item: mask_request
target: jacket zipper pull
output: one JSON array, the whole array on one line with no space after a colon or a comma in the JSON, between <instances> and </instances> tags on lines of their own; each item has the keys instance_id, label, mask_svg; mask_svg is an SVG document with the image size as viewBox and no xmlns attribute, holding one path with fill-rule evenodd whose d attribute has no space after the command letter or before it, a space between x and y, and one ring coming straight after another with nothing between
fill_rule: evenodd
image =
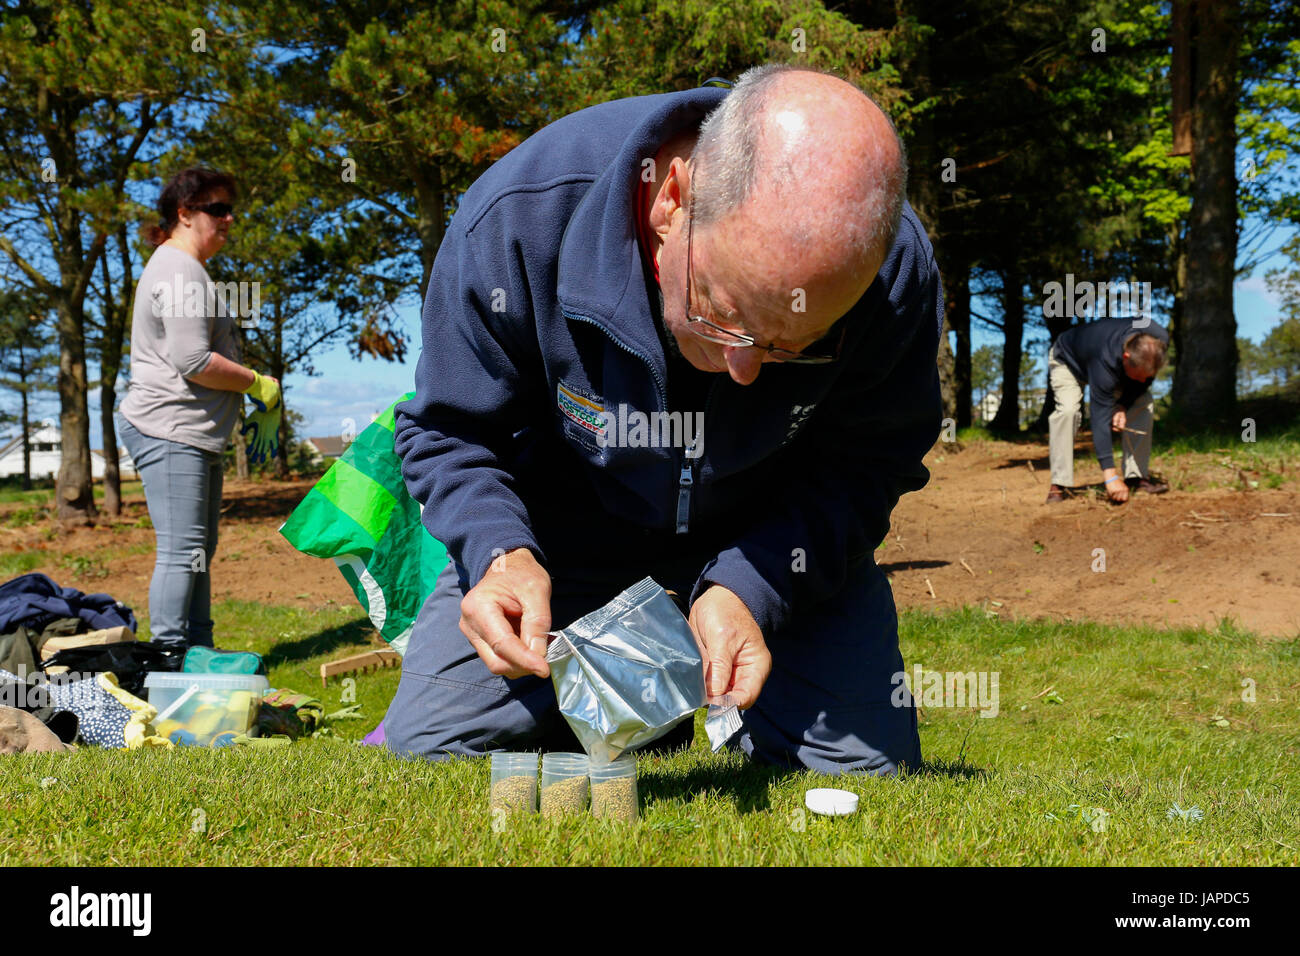
<instances>
[{"instance_id":1,"label":"jacket zipper pull","mask_svg":"<svg viewBox=\"0 0 1300 956\"><path fill-rule=\"evenodd\" d=\"M689 524L691 489L693 485L693 466L691 454L694 449L694 442L688 449L680 472L676 528L676 534L683 534L689 531Z\"/></svg>"}]
</instances>

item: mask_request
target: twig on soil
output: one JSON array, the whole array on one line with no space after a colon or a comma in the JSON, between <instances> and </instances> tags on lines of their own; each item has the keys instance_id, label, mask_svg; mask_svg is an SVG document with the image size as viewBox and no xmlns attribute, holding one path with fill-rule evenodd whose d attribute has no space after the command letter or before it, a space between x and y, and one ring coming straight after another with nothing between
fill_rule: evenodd
<instances>
[{"instance_id":1,"label":"twig on soil","mask_svg":"<svg viewBox=\"0 0 1300 956\"><path fill-rule=\"evenodd\" d=\"M1195 511L1190 511L1189 514L1197 520L1227 523L1231 519L1218 517L1211 514L1202 514Z\"/></svg>"},{"instance_id":2,"label":"twig on soil","mask_svg":"<svg viewBox=\"0 0 1300 956\"><path fill-rule=\"evenodd\" d=\"M1031 474L1035 479L1037 481L1041 481L1041 479L1037 474L1033 466L1032 461L1026 459L1026 464Z\"/></svg>"},{"instance_id":3,"label":"twig on soil","mask_svg":"<svg viewBox=\"0 0 1300 956\"><path fill-rule=\"evenodd\" d=\"M975 573L967 562L963 559L959 559L959 562L964 569L973 576L975 576Z\"/></svg>"},{"instance_id":4,"label":"twig on soil","mask_svg":"<svg viewBox=\"0 0 1300 956\"><path fill-rule=\"evenodd\" d=\"M1291 513L1260 513L1260 516L1271 517L1290 517L1294 515Z\"/></svg>"},{"instance_id":5,"label":"twig on soil","mask_svg":"<svg viewBox=\"0 0 1300 956\"><path fill-rule=\"evenodd\" d=\"M1054 690L1054 684L1052 684L1026 700L1021 702L1026 704L1030 701L1043 697Z\"/></svg>"},{"instance_id":6,"label":"twig on soil","mask_svg":"<svg viewBox=\"0 0 1300 956\"><path fill-rule=\"evenodd\" d=\"M937 599L935 592L931 583L928 577L924 579L931 598Z\"/></svg>"}]
</instances>

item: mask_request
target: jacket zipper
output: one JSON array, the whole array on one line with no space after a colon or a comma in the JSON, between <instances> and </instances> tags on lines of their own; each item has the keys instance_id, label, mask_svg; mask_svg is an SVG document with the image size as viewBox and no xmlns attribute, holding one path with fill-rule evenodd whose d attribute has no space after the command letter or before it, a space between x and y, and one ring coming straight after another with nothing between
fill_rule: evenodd
<instances>
[{"instance_id":1,"label":"jacket zipper","mask_svg":"<svg viewBox=\"0 0 1300 956\"><path fill-rule=\"evenodd\" d=\"M625 344L613 335L599 323L588 317L561 310L563 315L568 319L581 322L595 326L621 349L639 359L645 364L655 380L662 408L666 411L667 405L666 384L662 381L650 360L647 356Z\"/></svg>"},{"instance_id":2,"label":"jacket zipper","mask_svg":"<svg viewBox=\"0 0 1300 956\"><path fill-rule=\"evenodd\" d=\"M676 534L683 534L689 531L692 489L694 484L694 464L696 460L688 455L695 449L701 439L701 435L696 435L691 444L684 452L678 482L676 520ZM655 380L662 410L668 412L666 387L648 357L620 341L599 323L588 317L562 310L562 314L568 319L592 325L599 329L622 350L641 360L650 371ZM715 382L711 386L705 405L704 422L705 422L719 383Z\"/></svg>"},{"instance_id":3,"label":"jacket zipper","mask_svg":"<svg viewBox=\"0 0 1300 956\"><path fill-rule=\"evenodd\" d=\"M690 445L685 449L679 478L676 520L676 534L683 534L689 531L692 491L694 483L694 466L699 459L691 456L700 441L707 421L708 413L719 383L715 381L711 385L706 401L703 418L701 424L700 434L695 435Z\"/></svg>"}]
</instances>

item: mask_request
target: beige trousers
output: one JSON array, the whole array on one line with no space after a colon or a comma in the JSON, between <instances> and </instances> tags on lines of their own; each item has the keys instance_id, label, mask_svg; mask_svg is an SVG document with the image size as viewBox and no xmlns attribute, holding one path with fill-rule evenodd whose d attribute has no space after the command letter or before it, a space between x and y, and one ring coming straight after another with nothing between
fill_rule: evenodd
<instances>
[{"instance_id":1,"label":"beige trousers","mask_svg":"<svg viewBox=\"0 0 1300 956\"><path fill-rule=\"evenodd\" d=\"M1049 379L1055 399L1055 407L1049 418L1051 483L1063 487L1074 487L1074 443L1080 425L1084 386L1064 363L1057 360L1054 346L1048 356ZM1121 432L1113 434L1116 457L1122 461L1123 478L1139 478L1148 476L1153 426L1153 400L1149 391L1139 398L1127 412L1127 427L1144 433ZM1092 422L1093 429L1110 427L1110 423Z\"/></svg>"}]
</instances>

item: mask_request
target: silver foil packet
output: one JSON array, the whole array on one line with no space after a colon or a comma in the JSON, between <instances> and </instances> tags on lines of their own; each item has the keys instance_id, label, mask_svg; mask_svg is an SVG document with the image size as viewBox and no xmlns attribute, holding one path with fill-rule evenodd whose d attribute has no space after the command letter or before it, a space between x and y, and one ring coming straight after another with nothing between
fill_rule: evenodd
<instances>
[{"instance_id":1,"label":"silver foil packet","mask_svg":"<svg viewBox=\"0 0 1300 956\"><path fill-rule=\"evenodd\" d=\"M718 698L710 698L705 724L705 730L713 753L718 752L742 727L741 713L728 694Z\"/></svg>"},{"instance_id":2,"label":"silver foil packet","mask_svg":"<svg viewBox=\"0 0 1300 956\"><path fill-rule=\"evenodd\" d=\"M706 698L701 652L687 620L662 587L649 576L621 593L610 603L552 634L546 655L556 692L559 709L593 762L610 762L625 752L658 739L705 704Z\"/></svg>"}]
</instances>

